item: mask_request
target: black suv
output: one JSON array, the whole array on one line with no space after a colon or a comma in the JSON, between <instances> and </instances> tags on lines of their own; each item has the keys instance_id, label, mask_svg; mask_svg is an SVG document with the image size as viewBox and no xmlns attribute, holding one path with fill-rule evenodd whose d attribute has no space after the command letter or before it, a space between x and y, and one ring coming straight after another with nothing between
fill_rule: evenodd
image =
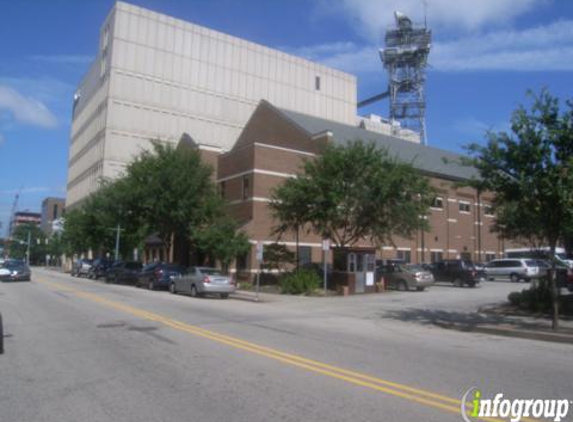
<instances>
[{"instance_id":1,"label":"black suv","mask_svg":"<svg viewBox=\"0 0 573 422\"><path fill-rule=\"evenodd\" d=\"M458 259L453 260L442 260L431 265L431 271L435 278L436 282L450 282L459 287L466 285L470 287L474 287L480 282L485 279L485 273L476 269L475 265L471 261Z\"/></svg>"}]
</instances>

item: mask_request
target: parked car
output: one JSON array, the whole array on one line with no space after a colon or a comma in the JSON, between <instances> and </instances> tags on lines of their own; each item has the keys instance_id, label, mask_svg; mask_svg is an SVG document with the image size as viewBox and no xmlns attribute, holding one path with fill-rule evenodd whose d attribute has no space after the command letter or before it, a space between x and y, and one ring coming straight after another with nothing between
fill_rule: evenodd
<instances>
[{"instance_id":1,"label":"parked car","mask_svg":"<svg viewBox=\"0 0 573 422\"><path fill-rule=\"evenodd\" d=\"M101 277L104 277L106 273L113 263L113 260L107 259L99 258L101 259L95 259L92 264L87 273L87 277L91 279L97 279Z\"/></svg>"},{"instance_id":2,"label":"parked car","mask_svg":"<svg viewBox=\"0 0 573 422\"><path fill-rule=\"evenodd\" d=\"M105 275L105 279L106 283L126 284L135 285L137 282L137 276L142 268L142 263L133 261L117 261L109 268Z\"/></svg>"},{"instance_id":3,"label":"parked car","mask_svg":"<svg viewBox=\"0 0 573 422\"><path fill-rule=\"evenodd\" d=\"M93 260L89 259L79 259L74 262L72 266L71 275L76 277L87 276L88 272L91 267L93 263Z\"/></svg>"},{"instance_id":4,"label":"parked car","mask_svg":"<svg viewBox=\"0 0 573 422\"><path fill-rule=\"evenodd\" d=\"M378 268L377 275L381 278L383 277L387 287L396 289L401 291L405 291L414 289L420 291L434 284L434 276L428 271L424 270L421 265L411 264L389 264Z\"/></svg>"},{"instance_id":5,"label":"parked car","mask_svg":"<svg viewBox=\"0 0 573 422\"><path fill-rule=\"evenodd\" d=\"M438 261L432 265L432 274L437 282L450 282L459 287L466 285L470 287L474 287L479 283L485 279L485 273L476 269L472 261L457 259Z\"/></svg>"},{"instance_id":6,"label":"parked car","mask_svg":"<svg viewBox=\"0 0 573 422\"><path fill-rule=\"evenodd\" d=\"M230 293L235 292L236 288L235 283L232 277L223 275L219 269L207 267L189 267L183 276L176 277L171 281L170 290L173 294L180 293L188 293L194 297L209 294L217 294L224 299L228 298Z\"/></svg>"},{"instance_id":7,"label":"parked car","mask_svg":"<svg viewBox=\"0 0 573 422\"><path fill-rule=\"evenodd\" d=\"M0 281L31 281L31 271L28 265L24 261L20 260L5 260L0 269Z\"/></svg>"},{"instance_id":8,"label":"parked car","mask_svg":"<svg viewBox=\"0 0 573 422\"><path fill-rule=\"evenodd\" d=\"M567 288L571 292L573 292L573 269L561 261L556 261L556 286L560 288ZM535 263L539 268L539 274L538 278L548 276L551 270L551 265L548 261L536 259Z\"/></svg>"},{"instance_id":9,"label":"parked car","mask_svg":"<svg viewBox=\"0 0 573 422\"><path fill-rule=\"evenodd\" d=\"M175 264L171 264L160 262L156 262L145 265L137 275L137 287L145 286L152 290L162 288L167 290L170 286L172 281L175 277L180 276L185 273L185 268Z\"/></svg>"},{"instance_id":10,"label":"parked car","mask_svg":"<svg viewBox=\"0 0 573 422\"><path fill-rule=\"evenodd\" d=\"M522 258L520 259L499 259L493 260L486 264L485 269L488 280L508 280L512 282L517 282L521 281L528 282L534 278L538 278L546 274L546 270L540 265L539 260Z\"/></svg>"},{"instance_id":11,"label":"parked car","mask_svg":"<svg viewBox=\"0 0 573 422\"><path fill-rule=\"evenodd\" d=\"M383 275L383 273L387 271L388 266L399 265L406 265L406 262L400 259L377 259L375 262L375 268L376 280L379 281Z\"/></svg>"}]
</instances>

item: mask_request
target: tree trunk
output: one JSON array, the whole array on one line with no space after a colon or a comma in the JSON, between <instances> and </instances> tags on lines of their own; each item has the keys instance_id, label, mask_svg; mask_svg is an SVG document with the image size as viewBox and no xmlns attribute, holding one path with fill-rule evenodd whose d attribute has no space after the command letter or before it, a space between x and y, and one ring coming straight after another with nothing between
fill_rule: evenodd
<instances>
[{"instance_id":1,"label":"tree trunk","mask_svg":"<svg viewBox=\"0 0 573 422\"><path fill-rule=\"evenodd\" d=\"M558 301L559 297L556 285L556 261L555 257L556 241L552 241L550 245L551 263L551 268L549 280L549 286L551 294L552 304L552 329L557 332L558 329L559 305Z\"/></svg>"}]
</instances>

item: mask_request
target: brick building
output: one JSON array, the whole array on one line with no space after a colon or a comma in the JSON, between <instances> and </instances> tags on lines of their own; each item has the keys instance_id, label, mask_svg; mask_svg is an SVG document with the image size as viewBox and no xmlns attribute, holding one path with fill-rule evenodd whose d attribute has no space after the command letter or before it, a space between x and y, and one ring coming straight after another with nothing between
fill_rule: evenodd
<instances>
[{"instance_id":1,"label":"brick building","mask_svg":"<svg viewBox=\"0 0 573 422\"><path fill-rule=\"evenodd\" d=\"M428 177L438 193L429 217L431 228L429 232L421 232L413 239L395 239L396 246L386 245L377 249L367 243L359 245L377 258L399 258L416 263L452 258L465 258L477 261L486 261L503 255L504 243L490 230L493 220L490 205L492 198L491 194L479 194L472 188L466 187L460 188L455 184L475 175L475 169L459 165L459 155L450 152L408 141L370 130L278 108L263 100L253 114L232 149L218 157L217 178L221 193L228 202L230 212L240 223L254 245L245 260L238 260L238 270L248 270L257 268L255 256L255 243L271 244L277 240L271 234L274 223L269 212L268 205L272 189L288 178L296 176L304 160L318 156L327 143L345 143L350 140L363 140L387 149L391 155L408 162ZM299 251L302 261L322 262L322 240L318 236L301 232L299 240ZM281 242L292 248L296 245L294 235L282 237Z\"/></svg>"}]
</instances>

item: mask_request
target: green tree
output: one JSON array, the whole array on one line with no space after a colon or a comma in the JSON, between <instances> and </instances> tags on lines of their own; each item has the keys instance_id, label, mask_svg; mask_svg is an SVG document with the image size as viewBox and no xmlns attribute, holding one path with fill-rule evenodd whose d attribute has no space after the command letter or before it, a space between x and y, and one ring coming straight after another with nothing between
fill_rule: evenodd
<instances>
[{"instance_id":1,"label":"green tree","mask_svg":"<svg viewBox=\"0 0 573 422\"><path fill-rule=\"evenodd\" d=\"M265 245L264 250L264 267L267 269L273 269L281 271L285 269L286 266L295 263L295 253L288 249L287 245L276 243Z\"/></svg>"},{"instance_id":2,"label":"green tree","mask_svg":"<svg viewBox=\"0 0 573 422\"><path fill-rule=\"evenodd\" d=\"M192 227L201 227L213 219L220 211L221 203L211 178L213 168L201 162L200 151L189 149L177 149L154 140L152 150L144 152L132 163L127 167L126 176L122 181L124 185L122 199L130 214L130 220L148 234L156 233L169 250L174 236L185 239L190 237Z\"/></svg>"},{"instance_id":3,"label":"green tree","mask_svg":"<svg viewBox=\"0 0 573 422\"><path fill-rule=\"evenodd\" d=\"M555 247L570 231L573 221L573 102L567 101L567 111L560 112L559 100L544 89L539 95L528 92L532 99L530 110L520 105L514 112L511 119L511 132L488 133L486 145L474 143L468 146L471 158L467 163L477 167L480 177L469 184L483 190L489 190L495 193L495 199L493 205L496 216L495 230L504 237L512 239L525 239L533 243L546 243L550 248L552 260L552 269L549 279L553 305L553 328L558 329L558 294L555 284Z\"/></svg>"},{"instance_id":4,"label":"green tree","mask_svg":"<svg viewBox=\"0 0 573 422\"><path fill-rule=\"evenodd\" d=\"M46 247L45 236L37 224L25 224L19 225L15 228L11 238L10 249L10 255L12 258L23 259L27 259L28 245L28 240L30 241L29 246L29 262L32 264L40 264L44 263L46 252Z\"/></svg>"},{"instance_id":5,"label":"green tree","mask_svg":"<svg viewBox=\"0 0 573 422\"><path fill-rule=\"evenodd\" d=\"M296 178L290 179L273 191L270 207L277 224L274 229L279 235L295 226L305 225L306 230L330 239L339 247L351 246L366 238L377 245L393 243L393 236L397 235L409 238L418 230L428 228L427 219L420 218L428 214L430 202L435 195L428 180L410 165L389 156L387 151L361 141L354 141L345 146L328 145L320 157L305 162L303 172Z\"/></svg>"},{"instance_id":6,"label":"green tree","mask_svg":"<svg viewBox=\"0 0 573 422\"><path fill-rule=\"evenodd\" d=\"M232 219L226 216L222 215L210 224L197 228L192 226L191 233L193 242L199 250L209 255L213 258L221 262L223 272L227 274L230 263L239 255L247 253L250 247L249 240L245 233L237 229L237 223Z\"/></svg>"}]
</instances>

